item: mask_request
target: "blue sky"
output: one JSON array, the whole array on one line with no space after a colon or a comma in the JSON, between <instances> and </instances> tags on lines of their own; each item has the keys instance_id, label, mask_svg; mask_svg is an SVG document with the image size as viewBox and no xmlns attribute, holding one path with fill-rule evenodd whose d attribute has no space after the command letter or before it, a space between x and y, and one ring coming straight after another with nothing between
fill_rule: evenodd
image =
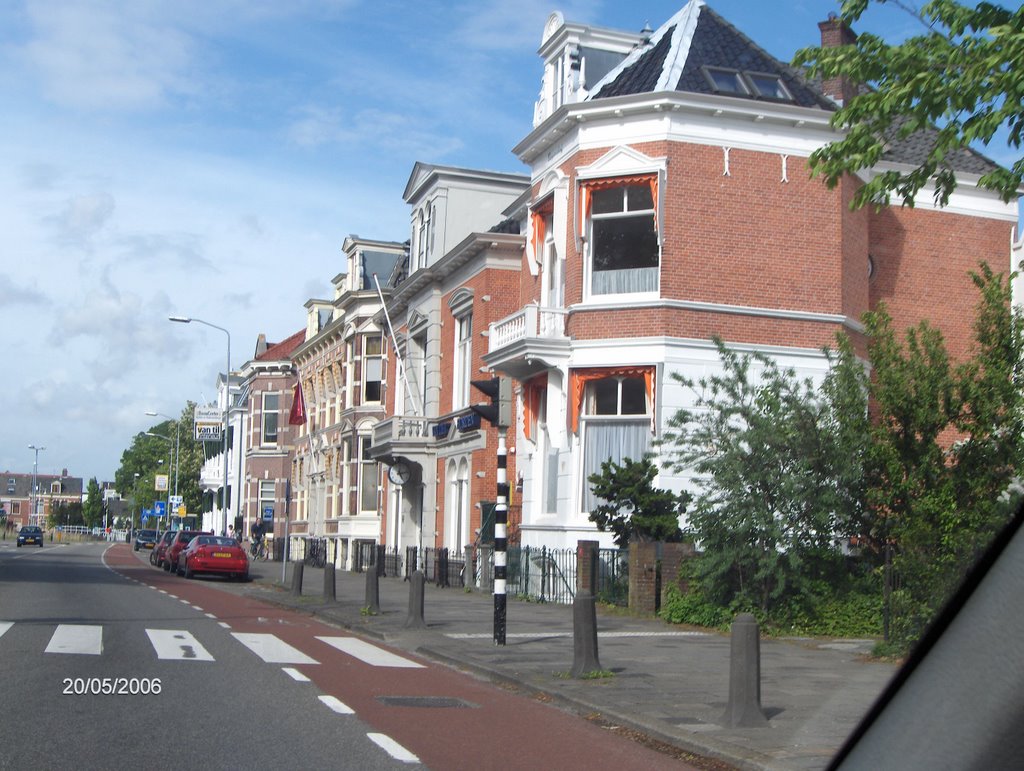
<instances>
[{"instance_id":1,"label":"blue sky","mask_svg":"<svg viewBox=\"0 0 1024 771\"><path fill-rule=\"evenodd\" d=\"M542 69L536 51L547 16L560 9L568 20L632 30L659 25L683 5L677 2L428 2L333 0L9 0L0 7L0 197L0 319L6 356L0 394L6 418L0 446L0 470L32 471L30 444L44 445L39 471L111 479L132 436L158 421L144 416L147 409L177 416L187 400L213 399L216 374L224 367L224 335L214 330L168 323L170 313L200 317L231 330L234 367L251 357L259 332L277 342L305 325L304 301L329 295L329 280L343 269L340 246L347 234L398 241L409 238L409 213L400 196L415 161L524 173L509 149L529 132ZM817 24L838 6L829 0L790 2L719 0L709 4L779 59L819 40ZM884 8L865 17L863 27L899 38L914 29L912 19Z\"/></svg>"}]
</instances>

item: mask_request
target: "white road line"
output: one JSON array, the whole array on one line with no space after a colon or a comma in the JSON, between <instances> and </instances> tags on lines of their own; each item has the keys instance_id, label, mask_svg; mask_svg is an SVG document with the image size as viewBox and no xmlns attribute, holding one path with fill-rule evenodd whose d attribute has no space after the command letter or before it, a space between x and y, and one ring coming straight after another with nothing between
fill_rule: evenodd
<instances>
[{"instance_id":1,"label":"white road line","mask_svg":"<svg viewBox=\"0 0 1024 771\"><path fill-rule=\"evenodd\" d=\"M215 619L217 618L214 614L210 613L205 613L205 616L211 619Z\"/></svg>"},{"instance_id":2,"label":"white road line","mask_svg":"<svg viewBox=\"0 0 1024 771\"><path fill-rule=\"evenodd\" d=\"M231 634L239 641L267 663L296 664L317 664L320 663L271 634L251 633L236 633Z\"/></svg>"},{"instance_id":3,"label":"white road line","mask_svg":"<svg viewBox=\"0 0 1024 771\"><path fill-rule=\"evenodd\" d=\"M283 671L287 674L293 679L299 682L310 682L310 679L301 672L291 667L282 667Z\"/></svg>"},{"instance_id":4,"label":"white road line","mask_svg":"<svg viewBox=\"0 0 1024 771\"><path fill-rule=\"evenodd\" d=\"M598 632L599 638L628 638L651 637L703 637L712 636L712 633L692 631L658 632L634 632L624 631L622 632ZM563 632L554 631L547 633L510 633L505 636L511 638L533 639L558 638L569 638L573 637L573 632ZM446 637L453 639L489 639L493 638L493 633L445 633Z\"/></svg>"},{"instance_id":5,"label":"white road line","mask_svg":"<svg viewBox=\"0 0 1024 771\"><path fill-rule=\"evenodd\" d=\"M200 644L192 634L186 631L178 630L146 629L147 634L157 654L159 659L213 661L214 657Z\"/></svg>"},{"instance_id":6,"label":"white road line","mask_svg":"<svg viewBox=\"0 0 1024 771\"><path fill-rule=\"evenodd\" d=\"M220 626L226 629L231 629L230 624L222 621L218 622Z\"/></svg>"},{"instance_id":7,"label":"white road line","mask_svg":"<svg viewBox=\"0 0 1024 771\"><path fill-rule=\"evenodd\" d=\"M367 733L368 738L380 747L393 758L401 762L411 764L420 762L419 758L386 735L378 733Z\"/></svg>"},{"instance_id":8,"label":"white road line","mask_svg":"<svg viewBox=\"0 0 1024 771\"><path fill-rule=\"evenodd\" d=\"M370 665L379 667L424 668L423 665L397 655L357 638L351 637L335 637L317 636L318 639L333 647Z\"/></svg>"},{"instance_id":9,"label":"white road line","mask_svg":"<svg viewBox=\"0 0 1024 771\"><path fill-rule=\"evenodd\" d=\"M196 610L202 612L203 612L204 609L201 607L196 605L192 605L191 607Z\"/></svg>"},{"instance_id":10,"label":"white road line","mask_svg":"<svg viewBox=\"0 0 1024 771\"><path fill-rule=\"evenodd\" d=\"M98 655L102 654L102 626L88 625L59 624L44 651L48 653Z\"/></svg>"},{"instance_id":11,"label":"white road line","mask_svg":"<svg viewBox=\"0 0 1024 771\"><path fill-rule=\"evenodd\" d=\"M0 638L14 625L14 622L6 622L0 621Z\"/></svg>"},{"instance_id":12,"label":"white road line","mask_svg":"<svg viewBox=\"0 0 1024 771\"><path fill-rule=\"evenodd\" d=\"M330 695L322 695L318 697L321 702L338 714L354 714L354 710L349 707L335 697Z\"/></svg>"}]
</instances>

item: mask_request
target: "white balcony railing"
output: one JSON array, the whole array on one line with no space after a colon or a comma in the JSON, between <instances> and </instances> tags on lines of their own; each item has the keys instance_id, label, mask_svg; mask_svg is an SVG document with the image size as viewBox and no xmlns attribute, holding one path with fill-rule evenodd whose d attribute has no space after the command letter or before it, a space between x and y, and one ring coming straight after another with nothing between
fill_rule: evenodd
<instances>
[{"instance_id":1,"label":"white balcony railing","mask_svg":"<svg viewBox=\"0 0 1024 771\"><path fill-rule=\"evenodd\" d=\"M393 417L380 421L373 428L373 445L378 446L406 439L428 438L430 422L428 418L417 416L393 416Z\"/></svg>"},{"instance_id":2,"label":"white balcony railing","mask_svg":"<svg viewBox=\"0 0 1024 771\"><path fill-rule=\"evenodd\" d=\"M544 308L532 303L512 315L490 325L489 330L489 352L494 352L523 339L532 338L565 339L565 322L567 311L563 308Z\"/></svg>"}]
</instances>

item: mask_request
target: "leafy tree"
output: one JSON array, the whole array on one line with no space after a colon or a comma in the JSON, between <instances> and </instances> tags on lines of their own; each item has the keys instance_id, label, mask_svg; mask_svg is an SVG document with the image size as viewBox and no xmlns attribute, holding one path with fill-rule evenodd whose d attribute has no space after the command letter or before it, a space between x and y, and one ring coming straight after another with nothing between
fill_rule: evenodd
<instances>
[{"instance_id":1,"label":"leafy tree","mask_svg":"<svg viewBox=\"0 0 1024 771\"><path fill-rule=\"evenodd\" d=\"M854 45L831 48L807 48L796 53L795 64L808 64L810 73L828 78L842 76L868 86L836 112L831 123L845 132L845 137L814 152L810 160L812 171L822 174L831 187L846 174L877 166L890 142L914 135L926 141L927 153L919 165L910 171L886 170L859 189L853 205L888 202L893 192L911 207L917 193L934 178L936 202L945 206L957 183L950 159L972 143L989 143L1001 129L1008 130L1008 145L1019 149L1024 129L1024 104L1020 68L1024 58L1024 7L1010 10L986 1L971 7L949 0L930 0L915 14L923 24L923 32L896 45L887 44L880 36L861 32ZM1018 159L1009 170L1000 168L981 177L979 185L997 192L1005 202L1015 199L1024 179L1024 159ZM858 22L871 0L843 0L841 18L849 27Z\"/></svg>"},{"instance_id":2,"label":"leafy tree","mask_svg":"<svg viewBox=\"0 0 1024 771\"><path fill-rule=\"evenodd\" d=\"M725 606L736 602L768 612L785 601L806 595L842 566L837 538L860 533L864 519L862 465L867 451L865 371L847 340L841 338L831 371L819 389L760 353L740 354L715 339L724 371L695 382L674 373L674 377L696 393L695 409L681 410L672 418L663 443L674 471L693 470L701 489L689 524L703 551L695 566L698 587L711 600Z\"/></svg>"},{"instance_id":3,"label":"leafy tree","mask_svg":"<svg viewBox=\"0 0 1024 771\"><path fill-rule=\"evenodd\" d=\"M79 501L70 502L66 501L55 501L51 507L49 514L47 516L47 527L51 528L67 526L80 526L86 524L83 515L83 504Z\"/></svg>"},{"instance_id":4,"label":"leafy tree","mask_svg":"<svg viewBox=\"0 0 1024 771\"><path fill-rule=\"evenodd\" d=\"M892 562L901 580L892 602L892 640L903 648L914 642L1009 516L1017 496L1011 494L1024 450L1024 324L1010 303L1010 280L982 265L979 273L971 275L981 294L975 322L975 349L970 360L955 368L950 362L941 333L925 321L907 331L904 342L898 341L884 306L866 316L870 357L873 367L872 395L878 416L873 428L869 468L871 505L879 514L878 536L896 552Z\"/></svg>"},{"instance_id":5,"label":"leafy tree","mask_svg":"<svg viewBox=\"0 0 1024 771\"><path fill-rule=\"evenodd\" d=\"M115 473L115 485L122 498L134 501L133 508L135 515L143 508L152 508L154 502L165 497L162 493L158 495L155 489L155 476L159 473L170 473L172 492L174 483L174 470L166 468L175 444L178 452L177 462L178 494L182 495L187 510L193 513L201 510L202 494L199 484L199 472L205 459L203 445L193 439L193 419L195 403L189 402L177 421L164 421L151 427L147 432L169 438L172 442L141 432L133 437L131 445L123 451L120 466Z\"/></svg>"},{"instance_id":6,"label":"leafy tree","mask_svg":"<svg viewBox=\"0 0 1024 771\"><path fill-rule=\"evenodd\" d=\"M611 530L615 535L615 543L620 548L626 548L630 540L679 541L682 537L679 520L691 498L687 492L677 493L653 487L653 481L658 471L649 454L639 461L625 458L622 465L610 460L601 463L601 472L587 477L594 495L606 502L597 506L588 516L601 531Z\"/></svg>"},{"instance_id":7,"label":"leafy tree","mask_svg":"<svg viewBox=\"0 0 1024 771\"><path fill-rule=\"evenodd\" d=\"M83 505L83 515L86 525L90 527L96 527L101 525L103 520L103 505L102 492L95 477L88 480L86 492L86 499Z\"/></svg>"}]
</instances>

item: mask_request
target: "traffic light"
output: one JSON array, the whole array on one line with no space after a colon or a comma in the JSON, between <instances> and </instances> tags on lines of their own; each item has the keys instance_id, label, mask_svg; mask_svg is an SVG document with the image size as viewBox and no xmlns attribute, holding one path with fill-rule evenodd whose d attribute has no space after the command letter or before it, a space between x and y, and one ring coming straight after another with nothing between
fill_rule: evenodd
<instances>
[{"instance_id":1,"label":"traffic light","mask_svg":"<svg viewBox=\"0 0 1024 771\"><path fill-rule=\"evenodd\" d=\"M470 405L470 409L493 426L503 428L511 427L512 409L512 390L510 377L498 377L487 380L470 381L472 386L490 398L490 404L484 403Z\"/></svg>"}]
</instances>

